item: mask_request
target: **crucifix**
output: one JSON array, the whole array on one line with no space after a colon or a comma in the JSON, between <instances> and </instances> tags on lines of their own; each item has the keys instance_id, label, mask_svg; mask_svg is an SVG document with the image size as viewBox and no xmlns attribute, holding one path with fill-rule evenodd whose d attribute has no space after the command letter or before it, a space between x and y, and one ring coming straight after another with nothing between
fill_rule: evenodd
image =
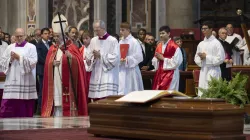
<instances>
[{"instance_id":1,"label":"crucifix","mask_svg":"<svg viewBox=\"0 0 250 140\"><path fill-rule=\"evenodd\" d=\"M70 78L71 84L70 84L72 88L74 95L76 104L76 108L78 104L77 98L78 100L76 90L74 86L74 83L72 75L72 70L70 66L70 61L68 56L67 58L68 66L70 74ZM61 18L60 14L61 15L58 11L58 15L59 21L55 21L54 23L59 23L60 25L62 36L65 50L67 50L66 41L65 43L65 38L64 34L63 27L62 23L67 21L65 20L62 21Z\"/></svg>"}]
</instances>

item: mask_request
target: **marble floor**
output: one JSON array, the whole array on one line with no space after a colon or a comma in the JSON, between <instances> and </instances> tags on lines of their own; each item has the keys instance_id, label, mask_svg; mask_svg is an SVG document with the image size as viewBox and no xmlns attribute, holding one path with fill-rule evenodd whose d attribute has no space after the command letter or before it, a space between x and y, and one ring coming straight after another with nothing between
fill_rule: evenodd
<instances>
[{"instance_id":1,"label":"marble floor","mask_svg":"<svg viewBox=\"0 0 250 140\"><path fill-rule=\"evenodd\" d=\"M42 129L61 128L87 128L90 126L88 117L57 117L45 118L36 117L32 118L10 118L0 119L0 131L3 130L17 130L36 129Z\"/></svg>"},{"instance_id":2,"label":"marble floor","mask_svg":"<svg viewBox=\"0 0 250 140\"><path fill-rule=\"evenodd\" d=\"M0 119L0 131L3 130L18 130L37 129L44 129L63 128L86 128L90 127L89 118L90 117L57 117L45 118L35 117L33 118L10 118ZM244 127L244 134L250 134L250 124L245 124Z\"/></svg>"}]
</instances>

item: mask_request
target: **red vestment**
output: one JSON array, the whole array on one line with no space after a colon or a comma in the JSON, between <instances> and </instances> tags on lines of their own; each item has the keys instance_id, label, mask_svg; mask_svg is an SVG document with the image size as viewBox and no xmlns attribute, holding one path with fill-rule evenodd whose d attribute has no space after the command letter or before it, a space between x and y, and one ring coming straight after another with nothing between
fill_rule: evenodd
<instances>
[{"instance_id":1,"label":"red vestment","mask_svg":"<svg viewBox=\"0 0 250 140\"><path fill-rule=\"evenodd\" d=\"M61 81L57 81L62 83L62 102L63 116L86 116L88 115L87 104L87 97L88 91L86 79L86 72L82 56L79 51L77 46L76 46L71 42L73 41L67 41L66 46L67 44L67 49L70 53L71 54L70 67L72 71L73 85L75 89L76 93L76 99L72 87L72 85L70 77L70 72L68 64L67 56L63 53L62 60L62 64ZM46 59L44 71L44 76L43 87L44 85L42 96L42 109L41 116L44 117L49 117L53 114L53 110L54 104L53 106L54 98L54 88L53 71L54 65L53 67L53 62L55 58L57 51L58 47L53 45L52 45L49 50ZM77 99L77 101L74 100Z\"/></svg>"},{"instance_id":2,"label":"red vestment","mask_svg":"<svg viewBox=\"0 0 250 140\"><path fill-rule=\"evenodd\" d=\"M168 90L168 89L170 86L171 82L173 78L174 72L174 70L163 70L163 65L164 61L160 60L159 62L159 66L157 72L156 70L156 74L154 78L153 85L152 89L155 90ZM168 58L170 59L174 56L175 52L178 47L178 45L172 40L171 39L168 43L164 52L163 55L164 58ZM163 54L162 53L162 48L163 44L161 43L160 42L157 46L155 53L156 52Z\"/></svg>"}]
</instances>

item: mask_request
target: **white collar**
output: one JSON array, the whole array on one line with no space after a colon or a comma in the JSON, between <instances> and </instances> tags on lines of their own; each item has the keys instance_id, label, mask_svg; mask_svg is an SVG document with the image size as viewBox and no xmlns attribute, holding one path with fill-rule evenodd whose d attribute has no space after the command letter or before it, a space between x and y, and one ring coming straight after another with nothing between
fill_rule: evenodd
<instances>
[{"instance_id":1,"label":"white collar","mask_svg":"<svg viewBox=\"0 0 250 140\"><path fill-rule=\"evenodd\" d=\"M123 38L123 40L127 40L133 37L130 33L126 38Z\"/></svg>"}]
</instances>

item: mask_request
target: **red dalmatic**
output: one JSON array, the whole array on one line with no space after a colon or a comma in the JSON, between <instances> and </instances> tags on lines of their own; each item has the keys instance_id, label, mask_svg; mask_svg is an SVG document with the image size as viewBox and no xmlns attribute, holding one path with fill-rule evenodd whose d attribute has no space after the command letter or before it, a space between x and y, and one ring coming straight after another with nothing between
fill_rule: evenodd
<instances>
[{"instance_id":1,"label":"red dalmatic","mask_svg":"<svg viewBox=\"0 0 250 140\"><path fill-rule=\"evenodd\" d=\"M163 65L164 61L160 60L159 62L159 66L157 72L156 70L156 74L154 78L153 85L152 89L155 90L168 90L172 81L174 73L174 70L163 70ZM170 59L174 56L175 52L178 47L176 43L172 40L170 40L167 45L165 50L163 54L164 57L164 58L168 58ZM157 46L155 53L156 52L157 52L162 54L162 48L163 44L161 43L160 42Z\"/></svg>"}]
</instances>

